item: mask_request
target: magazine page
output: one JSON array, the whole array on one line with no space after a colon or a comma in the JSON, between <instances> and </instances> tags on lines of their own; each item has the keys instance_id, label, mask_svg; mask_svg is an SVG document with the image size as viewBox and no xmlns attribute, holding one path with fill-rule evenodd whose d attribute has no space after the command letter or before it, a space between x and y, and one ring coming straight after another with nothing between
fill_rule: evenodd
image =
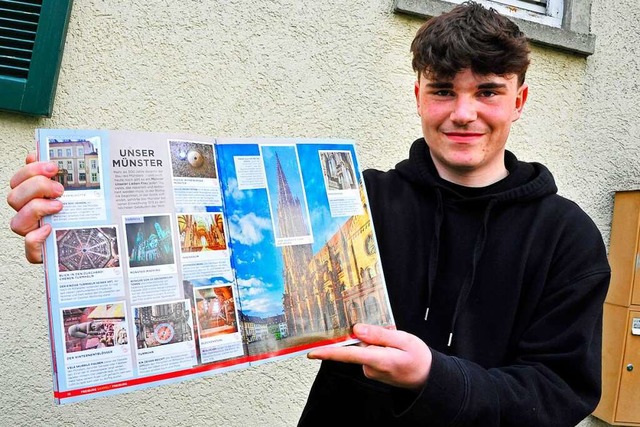
<instances>
[{"instance_id":1,"label":"magazine page","mask_svg":"<svg viewBox=\"0 0 640 427\"><path fill-rule=\"evenodd\" d=\"M243 337L252 363L304 353L319 346L352 344L357 341L349 334L354 323L363 322L390 327L394 326L362 178L353 141L339 140L299 140L279 139L218 139L216 147L225 208L228 213L229 239L237 282L240 316L243 326Z\"/></svg>"},{"instance_id":2,"label":"magazine page","mask_svg":"<svg viewBox=\"0 0 640 427\"><path fill-rule=\"evenodd\" d=\"M57 163L60 171L55 179L64 185L63 211L44 219L54 228L45 245L45 266L54 380L54 396L57 403L70 402L176 380L186 377L236 368L247 362L239 322L239 316L219 180L217 173L213 138L179 134L85 130L59 130L43 129L37 131L39 159Z\"/></svg>"}]
</instances>

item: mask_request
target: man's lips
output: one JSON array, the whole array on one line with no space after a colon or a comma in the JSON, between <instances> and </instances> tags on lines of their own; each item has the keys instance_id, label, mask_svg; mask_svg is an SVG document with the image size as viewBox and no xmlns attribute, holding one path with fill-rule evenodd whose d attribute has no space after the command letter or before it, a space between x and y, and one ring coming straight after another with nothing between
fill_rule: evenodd
<instances>
[{"instance_id":1,"label":"man's lips","mask_svg":"<svg viewBox=\"0 0 640 427\"><path fill-rule=\"evenodd\" d=\"M447 137L449 139L456 142L471 142L483 136L485 134L482 132L443 132Z\"/></svg>"}]
</instances>

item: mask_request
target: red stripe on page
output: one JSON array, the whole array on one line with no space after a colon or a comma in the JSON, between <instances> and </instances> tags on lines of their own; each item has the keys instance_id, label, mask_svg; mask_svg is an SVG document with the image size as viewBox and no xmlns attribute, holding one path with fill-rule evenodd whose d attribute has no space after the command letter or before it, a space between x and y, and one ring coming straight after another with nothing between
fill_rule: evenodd
<instances>
[{"instance_id":1,"label":"red stripe on page","mask_svg":"<svg viewBox=\"0 0 640 427\"><path fill-rule=\"evenodd\" d=\"M94 386L71 390L54 392L54 398L62 399L112 390L146 384L153 382L162 381L222 368L245 363L249 361L247 357L243 357L237 359L197 366L192 368L160 374L144 377L132 379Z\"/></svg>"},{"instance_id":2,"label":"red stripe on page","mask_svg":"<svg viewBox=\"0 0 640 427\"><path fill-rule=\"evenodd\" d=\"M112 390L146 384L154 382L172 379L245 363L272 358L278 356L282 356L297 352L308 350L313 348L343 342L356 337L349 335L338 338L313 342L314 343L291 347L282 350L244 357L216 363L202 365L187 369L144 377L77 389L64 391L54 391L54 398L63 399ZM390 326L389 329L395 329L395 326Z\"/></svg>"}]
</instances>

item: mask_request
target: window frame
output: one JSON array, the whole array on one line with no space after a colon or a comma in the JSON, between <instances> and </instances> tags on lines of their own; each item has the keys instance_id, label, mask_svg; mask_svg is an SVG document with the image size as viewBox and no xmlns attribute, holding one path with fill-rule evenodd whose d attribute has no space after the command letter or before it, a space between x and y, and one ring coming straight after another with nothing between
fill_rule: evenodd
<instances>
[{"instance_id":1,"label":"window frame","mask_svg":"<svg viewBox=\"0 0 640 427\"><path fill-rule=\"evenodd\" d=\"M491 0L474 0L484 5L492 7L515 22L526 35L529 40L533 43L576 54L586 57L594 53L596 36L590 32L590 17L592 0L559 0L562 4L561 19L555 18L555 24L551 16L545 16L531 12L512 6L497 3ZM450 10L457 4L465 0L395 0L394 11L400 14L406 14L426 18L437 16ZM557 7L558 0L548 0L548 7Z\"/></svg>"}]
</instances>

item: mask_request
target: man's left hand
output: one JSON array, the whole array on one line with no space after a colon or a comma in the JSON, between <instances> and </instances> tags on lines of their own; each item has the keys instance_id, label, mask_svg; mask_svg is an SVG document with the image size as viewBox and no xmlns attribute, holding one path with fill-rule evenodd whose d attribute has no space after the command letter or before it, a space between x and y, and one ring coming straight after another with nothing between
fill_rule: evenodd
<instances>
[{"instance_id":1,"label":"man's left hand","mask_svg":"<svg viewBox=\"0 0 640 427\"><path fill-rule=\"evenodd\" d=\"M361 341L361 345L338 347L329 347L313 350L306 356L311 359L329 360L347 363L362 364L365 377L397 387L416 390L422 388L431 370L432 354L428 346L419 338L406 332L395 330L390 330L380 326L361 324L356 324L353 328L354 335Z\"/></svg>"}]
</instances>

